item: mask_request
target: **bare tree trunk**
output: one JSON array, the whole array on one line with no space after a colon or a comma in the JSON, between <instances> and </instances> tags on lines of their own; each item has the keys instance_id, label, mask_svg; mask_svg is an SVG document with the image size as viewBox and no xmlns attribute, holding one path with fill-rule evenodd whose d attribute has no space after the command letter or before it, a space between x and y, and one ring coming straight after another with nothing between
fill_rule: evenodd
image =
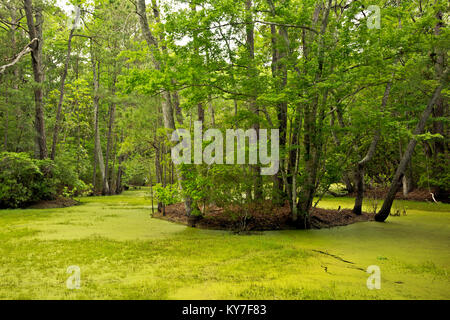
<instances>
[{"instance_id":1,"label":"bare tree trunk","mask_svg":"<svg viewBox=\"0 0 450 320\"><path fill-rule=\"evenodd\" d=\"M116 106L115 102L110 103L109 114L109 120L108 127L107 142L105 169L105 175L103 183L103 187L108 185L109 177L109 164L110 152L112 144L113 130L115 118L115 114ZM114 73L112 88L112 95L115 95L116 76ZM108 189L110 190L103 190L104 193L108 193L111 194L111 188Z\"/></svg>"},{"instance_id":2,"label":"bare tree trunk","mask_svg":"<svg viewBox=\"0 0 450 320\"><path fill-rule=\"evenodd\" d=\"M412 190L412 182L411 175L408 169L406 169L405 173L402 179L402 183L403 189L402 189L404 197L408 196L409 192L413 191Z\"/></svg>"},{"instance_id":3,"label":"bare tree trunk","mask_svg":"<svg viewBox=\"0 0 450 320\"><path fill-rule=\"evenodd\" d=\"M78 99L77 97L74 101L74 107L76 111L77 123L76 131L77 147L77 163L76 168L78 177L80 174L80 166L81 136L80 121L79 108L79 104ZM79 58L78 53L76 57L75 70L75 77L76 81L78 81L79 76ZM77 92L78 90L78 82L77 82L76 87Z\"/></svg>"},{"instance_id":4,"label":"bare tree trunk","mask_svg":"<svg viewBox=\"0 0 450 320\"><path fill-rule=\"evenodd\" d=\"M406 167L404 175L402 178L402 188L403 196L407 197L409 193L412 189L412 177L410 167L411 169L411 162L409 162ZM403 155L402 146L402 142L400 138L399 141L399 160L400 162Z\"/></svg>"},{"instance_id":5,"label":"bare tree trunk","mask_svg":"<svg viewBox=\"0 0 450 320\"><path fill-rule=\"evenodd\" d=\"M57 141L60 128L60 120L62 111L62 107L64 96L64 91L65 82L68 71L68 67L70 58L71 50L71 43L73 36L75 26L73 26L70 32L68 40L66 60L61 78L59 99L58 103L54 130L53 134L53 138L51 154L51 159L54 160L55 158Z\"/></svg>"},{"instance_id":6,"label":"bare tree trunk","mask_svg":"<svg viewBox=\"0 0 450 320\"><path fill-rule=\"evenodd\" d=\"M297 197L298 199L297 192L297 178L299 162L300 154L300 148L295 148L295 152L294 156L295 160L294 165L292 172L292 176L290 188L291 188L290 203L291 215L291 219L294 224L297 224L298 216ZM302 119L300 115L300 110L297 110L296 117L294 124L294 128L297 132L301 132ZM295 144L299 143L298 142L298 136L296 133L295 138ZM289 185L286 185L287 191L289 195ZM288 183L287 181L284 183Z\"/></svg>"},{"instance_id":7,"label":"bare tree trunk","mask_svg":"<svg viewBox=\"0 0 450 320\"><path fill-rule=\"evenodd\" d=\"M426 108L423 112L415 129L413 133L413 137L410 141L404 154L396 171L390 188L386 196L382 207L375 217L376 221L382 222L386 220L390 213L391 208L406 168L412 156L415 147L417 143L415 136L423 133L426 123L439 96L444 85L444 84L448 83L448 69L443 75L441 79L442 83L435 90L432 97L429 102Z\"/></svg>"},{"instance_id":8,"label":"bare tree trunk","mask_svg":"<svg viewBox=\"0 0 450 320\"><path fill-rule=\"evenodd\" d=\"M97 158L95 154L95 149L94 152L94 156L93 173L93 182L92 180L93 191L95 194L96 184L96 176L97 172L96 174L97 164Z\"/></svg>"},{"instance_id":9,"label":"bare tree trunk","mask_svg":"<svg viewBox=\"0 0 450 320\"><path fill-rule=\"evenodd\" d=\"M5 151L8 151L8 138L9 120L9 113L8 106L6 103L5 118L5 122L4 143L4 147Z\"/></svg>"},{"instance_id":10,"label":"bare tree trunk","mask_svg":"<svg viewBox=\"0 0 450 320\"><path fill-rule=\"evenodd\" d=\"M277 90L282 91L285 87L287 83L287 69L284 63L279 59L283 59L286 55L286 50L281 46L277 40L277 33L275 25L271 25L272 61L271 68L272 72L272 76L275 80L277 85ZM280 102L278 105L277 112L278 128L280 131L280 146L286 150L287 118L287 102ZM283 188L283 182L281 173L278 173L273 176L273 202L282 205L287 197L286 193ZM282 162L281 166L280 170L284 170ZM287 47L287 43L283 44ZM286 39L283 40L286 42Z\"/></svg>"},{"instance_id":11,"label":"bare tree trunk","mask_svg":"<svg viewBox=\"0 0 450 320\"><path fill-rule=\"evenodd\" d=\"M42 9L38 7L33 8L32 0L24 0L24 4L30 40L38 39L38 41L34 41L31 45L32 50L31 54L34 80L37 84L34 88L35 104L35 118L36 140L37 147L40 159L44 159L48 157L45 129L44 112L43 91L42 87L44 82L44 74L42 64L42 49L43 43L42 30L43 20ZM33 19L33 9L35 13Z\"/></svg>"},{"instance_id":12,"label":"bare tree trunk","mask_svg":"<svg viewBox=\"0 0 450 320\"><path fill-rule=\"evenodd\" d=\"M156 179L156 183L163 183L163 171L161 165L160 155L162 154L161 147L161 145L158 141L157 146L155 149L155 169ZM162 209L163 205L158 198L157 208L158 212L162 212Z\"/></svg>"},{"instance_id":13,"label":"bare tree trunk","mask_svg":"<svg viewBox=\"0 0 450 320\"><path fill-rule=\"evenodd\" d=\"M114 194L116 189L114 177L115 167L116 169L117 151L117 147L118 143L116 142L113 143L114 148L113 155L114 155L113 160L112 166L110 171L108 175L108 179L110 190L110 194Z\"/></svg>"},{"instance_id":14,"label":"bare tree trunk","mask_svg":"<svg viewBox=\"0 0 450 320\"><path fill-rule=\"evenodd\" d=\"M254 60L255 56L254 49L254 28L252 8L253 7L252 0L246 0L245 6L246 10L246 40L247 52L249 61L248 66L248 76L250 80L257 76L257 70L254 65ZM260 173L260 167L258 164L251 166L254 183L254 200L262 200L263 195L262 190L262 177ZM254 113L258 116L259 112L256 103L255 97L251 97L249 103L250 111ZM260 125L258 120L253 123L252 128L256 130L258 137Z\"/></svg>"},{"instance_id":15,"label":"bare tree trunk","mask_svg":"<svg viewBox=\"0 0 450 320\"><path fill-rule=\"evenodd\" d=\"M156 179L156 183L162 183L162 169L161 165L160 156L161 153L160 148L157 148L155 154L155 161Z\"/></svg>"},{"instance_id":16,"label":"bare tree trunk","mask_svg":"<svg viewBox=\"0 0 450 320\"><path fill-rule=\"evenodd\" d=\"M172 96L171 102L172 101L173 103L175 112L178 124L182 125L184 120L183 118L182 111L180 107L180 105L179 96L177 91L174 91L171 96Z\"/></svg>"},{"instance_id":17,"label":"bare tree trunk","mask_svg":"<svg viewBox=\"0 0 450 320\"><path fill-rule=\"evenodd\" d=\"M211 99L212 99L210 94L208 98L209 102L209 107L211 115L211 119L212 127L215 127L215 111L214 106Z\"/></svg>"},{"instance_id":18,"label":"bare tree trunk","mask_svg":"<svg viewBox=\"0 0 450 320\"><path fill-rule=\"evenodd\" d=\"M163 181L162 186L165 187L167 186L166 179L166 175L167 167L163 162ZM162 215L165 216L166 214L166 205L167 204L163 203L162 210L163 210Z\"/></svg>"},{"instance_id":19,"label":"bare tree trunk","mask_svg":"<svg viewBox=\"0 0 450 320\"><path fill-rule=\"evenodd\" d=\"M94 152L94 156L97 160L98 166L100 171L102 184L102 192L109 193L109 187L108 183L105 179L106 176L105 171L105 167L101 145L99 127L99 100L100 98L98 94L99 86L99 75L97 70L99 63L95 61L94 57L91 53L93 75L94 97L93 96L94 112L94 121L95 135L94 137L95 141Z\"/></svg>"},{"instance_id":20,"label":"bare tree trunk","mask_svg":"<svg viewBox=\"0 0 450 320\"><path fill-rule=\"evenodd\" d=\"M123 171L122 167L122 163L124 160L125 156L123 155L119 155L118 160L118 166L116 182L115 187L116 187L115 192L117 194L118 194L122 193L123 189L122 182L122 171ZM120 139L120 143L122 143L124 139L123 128L121 134Z\"/></svg>"},{"instance_id":21,"label":"bare tree trunk","mask_svg":"<svg viewBox=\"0 0 450 320\"><path fill-rule=\"evenodd\" d=\"M150 187L151 204L152 216L154 213L154 202L153 185L153 179L151 169L151 167L149 171Z\"/></svg>"},{"instance_id":22,"label":"bare tree trunk","mask_svg":"<svg viewBox=\"0 0 450 320\"><path fill-rule=\"evenodd\" d=\"M122 182L122 176L123 172L122 163L124 160L124 156L120 155L118 160L119 160L117 176L116 181L116 189L115 193L118 194L122 193L123 189Z\"/></svg>"},{"instance_id":23,"label":"bare tree trunk","mask_svg":"<svg viewBox=\"0 0 450 320\"><path fill-rule=\"evenodd\" d=\"M202 122L203 123L204 123L205 115L203 105L202 103L198 103L197 106L198 121Z\"/></svg>"},{"instance_id":24,"label":"bare tree trunk","mask_svg":"<svg viewBox=\"0 0 450 320\"><path fill-rule=\"evenodd\" d=\"M4 110L5 115L4 132L4 151L8 152L8 139L9 121L9 114L8 95L8 90L5 90L5 112Z\"/></svg>"},{"instance_id":25,"label":"bare tree trunk","mask_svg":"<svg viewBox=\"0 0 450 320\"><path fill-rule=\"evenodd\" d=\"M362 212L362 207L364 195L364 172L365 166L373 157L375 153L377 145L380 139L381 135L381 129L378 127L375 132L374 136L367 152L365 156L362 160L358 162L357 167L355 171L355 181L356 195L353 213L360 215ZM381 112L383 112L386 106L388 98L390 93L392 83L391 81L387 83L384 94L382 100L381 108Z\"/></svg>"}]
</instances>

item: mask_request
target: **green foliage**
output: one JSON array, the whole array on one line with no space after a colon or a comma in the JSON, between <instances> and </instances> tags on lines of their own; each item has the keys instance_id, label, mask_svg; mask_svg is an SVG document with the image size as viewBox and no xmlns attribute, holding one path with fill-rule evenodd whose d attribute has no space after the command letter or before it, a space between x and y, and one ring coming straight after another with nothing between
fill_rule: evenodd
<instances>
[{"instance_id":1,"label":"green foliage","mask_svg":"<svg viewBox=\"0 0 450 320\"><path fill-rule=\"evenodd\" d=\"M169 137L173 128L166 127L169 119L162 102L169 101L173 109L175 127L192 130L192 123L199 118L199 106L205 111L204 130L215 127L220 130L259 127L263 129L277 128L284 133L280 162L286 178L282 190L275 190L273 177L261 177L263 199L269 199L290 189L289 181L295 174L298 195L312 188L313 194L322 194L332 185L351 178L356 165L365 155L377 129L381 137L372 160L365 167L365 182L387 186L390 182L406 145L439 77L440 54L448 51L448 3L440 0L425 6L415 1L351 1L343 7L333 3L327 15L328 1L300 0L272 1L252 1L249 11L244 0L218 0L192 1L188 7L183 0L147 2L148 30L157 42L155 48L147 43L135 5L129 1L77 1L68 2L81 8L83 25L72 39L68 71L65 84L55 162L46 164L29 160L41 170L33 175L42 190L30 191L11 184L2 187L16 193L19 204L30 198L45 198L55 194L75 196L89 193L94 180L98 192L102 187L98 161L94 178L94 164L99 158L94 152L94 133L99 132L100 146L109 179L114 190L121 190L121 185L144 185L150 180L167 181L164 172L171 172ZM29 59L23 58L1 75L0 106L0 151L34 153L35 137L32 70ZM208 203L226 206L246 203L255 198L255 173L251 165L193 165L174 168L184 174L177 198L191 197L194 211ZM59 2L49 1L43 5L43 24L44 114L47 148L50 152L52 132L56 124L61 81L68 47L69 17ZM445 188L449 185L448 164L434 144L444 142L448 150L448 113L441 114L434 112L426 132L415 137L419 141L410 165L414 185ZM29 42L28 35L12 27L23 5L19 0L0 3L0 13L5 23L0 30L0 55L8 62ZM369 29L367 5L378 5L381 9L381 29ZM92 64L98 62L99 89L94 96ZM92 103L99 98L98 132L93 124ZM393 80L385 109L380 107L387 82ZM444 106L448 104L449 90L445 88L440 96ZM21 167L32 172L22 158ZM253 43L248 43L250 30L254 37ZM41 1L33 1L34 6L42 5ZM439 22L444 26L437 33ZM448 64L444 55L443 66Z\"/></svg>"},{"instance_id":2,"label":"green foliage","mask_svg":"<svg viewBox=\"0 0 450 320\"><path fill-rule=\"evenodd\" d=\"M38 160L32 159L27 153L16 153L4 152L0 154L0 208L15 208L20 207L35 201L53 198L56 194L56 186L50 174L53 168L52 162L47 160Z\"/></svg>"},{"instance_id":3,"label":"green foliage","mask_svg":"<svg viewBox=\"0 0 450 320\"><path fill-rule=\"evenodd\" d=\"M124 164L125 169L125 173L123 179L124 184L131 185L141 186L145 185L146 181L148 181L148 169L145 164L145 159L139 155L137 155L127 160Z\"/></svg>"},{"instance_id":4,"label":"green foliage","mask_svg":"<svg viewBox=\"0 0 450 320\"><path fill-rule=\"evenodd\" d=\"M181 183L183 196L192 198L192 207L194 211L193 214L199 214L198 208L204 205L207 200L213 181L207 176L202 175L200 170L197 171L194 165L184 165L186 164L180 166L180 171L184 178Z\"/></svg>"},{"instance_id":5,"label":"green foliage","mask_svg":"<svg viewBox=\"0 0 450 320\"><path fill-rule=\"evenodd\" d=\"M450 161L448 157L443 154L436 159L430 160L426 159L426 165L419 178L418 185L421 187L428 189L428 188L437 187L444 191L450 191Z\"/></svg>"},{"instance_id":6,"label":"green foliage","mask_svg":"<svg viewBox=\"0 0 450 320\"><path fill-rule=\"evenodd\" d=\"M78 172L76 172L80 170L79 163L73 161L73 156L72 158L68 152L57 158L56 157L54 164L54 168L52 172L53 182L56 186L59 193L61 193L65 196L73 197L74 196L81 196L89 194L92 192L92 185L87 183L80 178Z\"/></svg>"},{"instance_id":7,"label":"green foliage","mask_svg":"<svg viewBox=\"0 0 450 320\"><path fill-rule=\"evenodd\" d=\"M32 159L28 154L24 153L4 152L0 154L0 208L13 208L22 207L34 202L42 200L50 200L61 194L65 196L76 196L85 195L91 192L92 186L87 184L79 179L73 168L66 162L60 159L57 161Z\"/></svg>"},{"instance_id":8,"label":"green foliage","mask_svg":"<svg viewBox=\"0 0 450 320\"><path fill-rule=\"evenodd\" d=\"M165 205L168 205L176 203L180 201L180 196L177 184L168 184L168 185L164 187L159 183L152 187L154 188L153 189L154 195L155 195L157 199Z\"/></svg>"}]
</instances>

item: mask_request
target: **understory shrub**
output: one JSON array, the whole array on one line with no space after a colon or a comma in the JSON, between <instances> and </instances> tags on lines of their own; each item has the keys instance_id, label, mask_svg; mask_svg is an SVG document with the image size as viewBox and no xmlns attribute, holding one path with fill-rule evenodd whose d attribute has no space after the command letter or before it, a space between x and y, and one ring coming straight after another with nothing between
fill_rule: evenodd
<instances>
[{"instance_id":1,"label":"understory shrub","mask_svg":"<svg viewBox=\"0 0 450 320\"><path fill-rule=\"evenodd\" d=\"M181 201L180 194L179 196L178 184L168 184L168 185L164 187L159 183L153 187L154 194L159 201L165 205L168 205L176 203L180 201Z\"/></svg>"},{"instance_id":2,"label":"understory shrub","mask_svg":"<svg viewBox=\"0 0 450 320\"><path fill-rule=\"evenodd\" d=\"M72 169L63 162L55 162L49 159L41 160L31 158L29 154L23 153L4 152L0 154L0 208L14 208L23 207L34 202L42 200L51 200L55 198L60 194L80 195L90 190L90 186L84 183Z\"/></svg>"},{"instance_id":3,"label":"understory shrub","mask_svg":"<svg viewBox=\"0 0 450 320\"><path fill-rule=\"evenodd\" d=\"M69 157L65 155L55 158L54 167L52 173L53 182L57 189L57 193L67 197L82 196L90 194L92 191L92 184L87 184L78 176L76 164L74 164L73 157Z\"/></svg>"},{"instance_id":4,"label":"understory shrub","mask_svg":"<svg viewBox=\"0 0 450 320\"><path fill-rule=\"evenodd\" d=\"M28 154L24 153L4 152L0 154L0 208L17 208L36 201L50 199L56 197L56 186L50 175L54 168L52 160L40 160L32 159Z\"/></svg>"}]
</instances>

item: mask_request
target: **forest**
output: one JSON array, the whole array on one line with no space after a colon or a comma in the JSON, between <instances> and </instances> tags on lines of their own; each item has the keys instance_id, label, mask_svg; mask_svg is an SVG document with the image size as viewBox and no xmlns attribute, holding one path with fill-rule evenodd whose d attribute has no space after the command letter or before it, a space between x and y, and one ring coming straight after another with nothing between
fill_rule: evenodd
<instances>
[{"instance_id":1,"label":"forest","mask_svg":"<svg viewBox=\"0 0 450 320\"><path fill-rule=\"evenodd\" d=\"M134 217L117 216L124 225L120 237L128 238L127 223L136 223L137 234L147 237L139 225L162 224L156 234L165 234L165 228L193 227L226 230L257 237L265 230L289 230L281 232L300 232L351 224L385 228L379 222L409 221L404 228L412 235L428 224L416 217L426 211L440 235L441 246L448 245L450 174L448 51L450 47L448 0L24 0L0 0L0 220L6 241L22 241L11 226L27 222L23 237L40 237L44 230L42 219L62 219L48 222L61 239L46 235L39 250L46 250L45 241L63 241L78 229L56 229L66 219L92 224L92 233L80 229L80 235L102 236L120 225L95 226L96 219L112 219L121 209ZM448 253L431 252L440 259L431 269L447 283ZM263 291L243 294L243 298L300 298L287 292L279 296ZM6 275L18 248L6 247L2 270ZM77 298L105 297L107 292L93 290ZM133 205L146 216L137 223ZM370 240L377 249L375 229L369 229ZM174 153L182 149L183 161L174 161ZM440 289L438 297L450 298L448 289ZM11 298L11 291L0 291L0 298ZM245 237L243 247L258 246ZM13 287L17 275L11 274L7 284ZM173 297L166 290L155 297ZM327 292L325 298L346 296ZM425 228L416 237L427 238ZM263 241L270 255L270 240ZM323 297L314 293L301 298ZM419 263L435 261L429 256ZM35 297L45 293L36 289ZM148 214L158 219L149 222ZM29 295L23 291L15 298ZM54 297L62 297L55 288ZM169 251L177 252L171 243Z\"/></svg>"}]
</instances>

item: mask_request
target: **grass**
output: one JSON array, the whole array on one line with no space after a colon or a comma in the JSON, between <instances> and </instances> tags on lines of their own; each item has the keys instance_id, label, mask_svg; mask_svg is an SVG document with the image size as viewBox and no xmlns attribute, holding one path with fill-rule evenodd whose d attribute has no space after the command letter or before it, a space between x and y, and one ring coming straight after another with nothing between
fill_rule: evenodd
<instances>
[{"instance_id":1,"label":"grass","mask_svg":"<svg viewBox=\"0 0 450 320\"><path fill-rule=\"evenodd\" d=\"M252 235L236 235L223 231L201 230L150 218L151 208L143 190L125 192L119 196L83 198L80 206L61 209L0 210L0 299L450 299L449 265L450 261L450 205L400 201L394 204L400 209L406 208L407 216L389 217L386 223L366 222L330 229L302 231L276 231ZM67 267L77 264L81 269L81 289L73 290L66 289ZM365 271L369 265L378 265L381 270L381 290L369 290L365 284L369 275ZM353 199L346 198L325 198L318 205L325 208L351 208Z\"/></svg>"}]
</instances>

